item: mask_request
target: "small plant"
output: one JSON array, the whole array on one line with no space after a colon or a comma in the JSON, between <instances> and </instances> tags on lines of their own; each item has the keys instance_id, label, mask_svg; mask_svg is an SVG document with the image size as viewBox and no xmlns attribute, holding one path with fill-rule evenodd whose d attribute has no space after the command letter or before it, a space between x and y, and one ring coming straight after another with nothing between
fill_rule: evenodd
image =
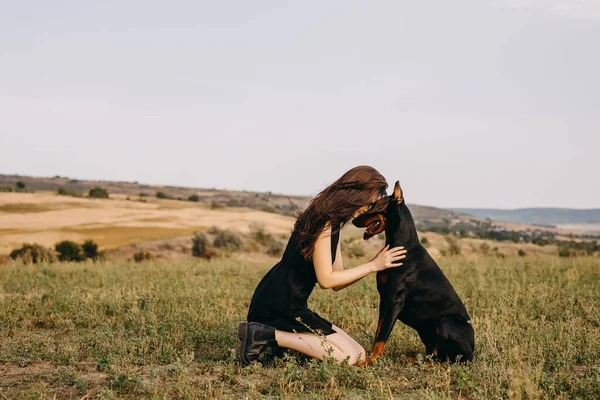
<instances>
[{"instance_id":1,"label":"small plant","mask_svg":"<svg viewBox=\"0 0 600 400\"><path fill-rule=\"evenodd\" d=\"M50 263L56 262L57 258L54 251L41 245L35 243L31 244L25 242L22 247L18 249L13 250L10 254L10 258L14 260L19 260L25 264Z\"/></svg>"},{"instance_id":2,"label":"small plant","mask_svg":"<svg viewBox=\"0 0 600 400\"><path fill-rule=\"evenodd\" d=\"M139 263L140 262L149 261L153 261L155 258L153 254L149 252L141 251L140 252L136 252L133 256L134 261Z\"/></svg>"},{"instance_id":3,"label":"small plant","mask_svg":"<svg viewBox=\"0 0 600 400\"><path fill-rule=\"evenodd\" d=\"M109 194L107 190L103 188L99 187L95 187L89 190L89 192L88 197L93 198L104 198L108 199L109 198Z\"/></svg>"},{"instance_id":4,"label":"small plant","mask_svg":"<svg viewBox=\"0 0 600 400\"><path fill-rule=\"evenodd\" d=\"M72 261L79 262L85 260L85 256L80 245L72 241L67 240L56 243L55 250L58 254L59 261Z\"/></svg>"},{"instance_id":5,"label":"small plant","mask_svg":"<svg viewBox=\"0 0 600 400\"><path fill-rule=\"evenodd\" d=\"M461 251L457 239L447 235L445 238L449 246L446 250L446 254L451 256L460 255Z\"/></svg>"}]
</instances>

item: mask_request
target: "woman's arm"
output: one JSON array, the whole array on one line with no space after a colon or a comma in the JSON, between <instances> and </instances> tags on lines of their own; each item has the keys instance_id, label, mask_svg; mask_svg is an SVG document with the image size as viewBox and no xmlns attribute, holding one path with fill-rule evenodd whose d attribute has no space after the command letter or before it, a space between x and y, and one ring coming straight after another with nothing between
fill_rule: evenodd
<instances>
[{"instance_id":1,"label":"woman's arm","mask_svg":"<svg viewBox=\"0 0 600 400\"><path fill-rule=\"evenodd\" d=\"M343 260L342 256L341 245L340 246L341 240L341 236L339 241L337 245L335 261L332 266L333 271L340 271L344 270ZM338 291L353 284L363 278L359 278L354 281L343 285L335 286L332 288L334 291Z\"/></svg>"},{"instance_id":2,"label":"woman's arm","mask_svg":"<svg viewBox=\"0 0 600 400\"><path fill-rule=\"evenodd\" d=\"M331 227L328 223L314 245L313 262L318 283L320 287L324 289L345 287L373 272L379 271L387 268L399 266L403 264L394 262L405 257L403 247L398 247L388 250L387 246L372 260L366 263L346 270L338 269L340 265L338 264L335 269L331 258Z\"/></svg>"}]
</instances>

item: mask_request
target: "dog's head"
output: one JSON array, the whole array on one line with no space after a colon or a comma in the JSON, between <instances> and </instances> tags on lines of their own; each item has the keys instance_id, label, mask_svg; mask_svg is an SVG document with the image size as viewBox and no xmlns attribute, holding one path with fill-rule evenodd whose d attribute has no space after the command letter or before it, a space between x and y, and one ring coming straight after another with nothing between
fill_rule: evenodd
<instances>
[{"instance_id":1,"label":"dog's head","mask_svg":"<svg viewBox=\"0 0 600 400\"><path fill-rule=\"evenodd\" d=\"M398 181L396 181L392 195L379 199L377 203L381 202L387 204L387 207L382 211L372 212L374 211L367 211L356 218L352 220L353 225L360 228L366 228L363 235L363 239L367 240L376 235L385 231L389 219L394 217L393 211L403 202L403 194ZM374 209L382 209L382 207L375 206Z\"/></svg>"}]
</instances>

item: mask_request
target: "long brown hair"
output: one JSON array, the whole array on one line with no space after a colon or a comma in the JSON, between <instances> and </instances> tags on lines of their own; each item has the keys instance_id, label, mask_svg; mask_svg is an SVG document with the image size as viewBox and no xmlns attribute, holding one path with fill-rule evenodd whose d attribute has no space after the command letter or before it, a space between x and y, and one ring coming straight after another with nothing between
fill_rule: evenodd
<instances>
[{"instance_id":1,"label":"long brown hair","mask_svg":"<svg viewBox=\"0 0 600 400\"><path fill-rule=\"evenodd\" d=\"M354 213L360 208L371 203L373 198L377 196L385 196L388 185L384 177L373 167L363 165L352 168L318 194L309 204L305 211L299 214L294 226L294 230L297 234L297 244L305 260L313 257L314 243L325 227L328 220L331 224L332 235L338 232L351 218ZM385 208L385 204L378 202L376 207Z\"/></svg>"}]
</instances>

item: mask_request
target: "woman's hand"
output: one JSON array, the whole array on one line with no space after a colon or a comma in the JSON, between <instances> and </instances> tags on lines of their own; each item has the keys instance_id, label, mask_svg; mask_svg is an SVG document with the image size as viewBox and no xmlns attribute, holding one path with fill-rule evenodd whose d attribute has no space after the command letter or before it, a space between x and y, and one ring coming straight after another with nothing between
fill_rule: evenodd
<instances>
[{"instance_id":1,"label":"woman's hand","mask_svg":"<svg viewBox=\"0 0 600 400\"><path fill-rule=\"evenodd\" d=\"M388 250L389 245L388 243L371 261L374 267L374 271L381 271L390 268L397 267L402 265L402 263L394 263L397 261L405 258L406 251L403 246L399 246Z\"/></svg>"}]
</instances>

